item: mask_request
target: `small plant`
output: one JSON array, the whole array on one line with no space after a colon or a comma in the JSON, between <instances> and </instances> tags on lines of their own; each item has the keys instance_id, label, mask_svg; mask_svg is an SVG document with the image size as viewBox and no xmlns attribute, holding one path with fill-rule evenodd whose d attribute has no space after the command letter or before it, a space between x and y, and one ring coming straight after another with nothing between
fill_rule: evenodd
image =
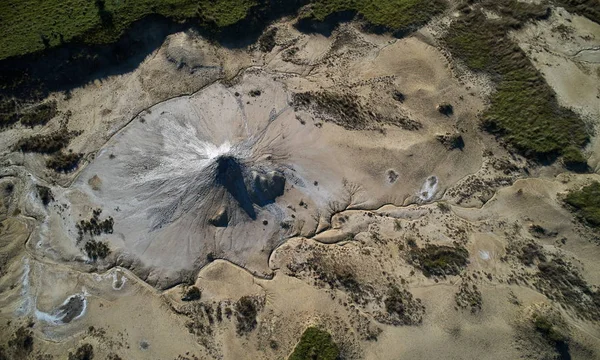
<instances>
[{"instance_id":1,"label":"small plant","mask_svg":"<svg viewBox=\"0 0 600 360\"><path fill-rule=\"evenodd\" d=\"M553 343L564 342L569 339L561 332L558 329L549 318L543 315L539 314L534 317L534 326L536 330L541 334L549 341Z\"/></svg>"},{"instance_id":2,"label":"small plant","mask_svg":"<svg viewBox=\"0 0 600 360\"><path fill-rule=\"evenodd\" d=\"M257 97L261 95L262 94L261 90L257 89L255 89L251 90L248 94L252 97Z\"/></svg>"},{"instance_id":3,"label":"small plant","mask_svg":"<svg viewBox=\"0 0 600 360\"><path fill-rule=\"evenodd\" d=\"M438 208L441 212L446 213L450 211L451 209L451 208L447 203L443 202L438 202L437 205Z\"/></svg>"},{"instance_id":4,"label":"small plant","mask_svg":"<svg viewBox=\"0 0 600 360\"><path fill-rule=\"evenodd\" d=\"M438 112L446 116L450 116L453 114L454 110L452 105L448 103L442 103L441 105L440 103L437 107Z\"/></svg>"},{"instance_id":5,"label":"small plant","mask_svg":"<svg viewBox=\"0 0 600 360\"><path fill-rule=\"evenodd\" d=\"M405 96L402 92L398 91L394 91L392 95L393 99L399 102L404 102L405 100Z\"/></svg>"},{"instance_id":6,"label":"small plant","mask_svg":"<svg viewBox=\"0 0 600 360\"><path fill-rule=\"evenodd\" d=\"M338 360L340 355L340 350L337 344L333 340L329 333L316 327L309 327L303 333L299 342L290 356L287 360L305 360L309 359L314 360Z\"/></svg>"},{"instance_id":7,"label":"small plant","mask_svg":"<svg viewBox=\"0 0 600 360\"><path fill-rule=\"evenodd\" d=\"M401 231L402 229L402 224L400 220L399 219L395 219L394 222L394 230L397 231Z\"/></svg>"},{"instance_id":8,"label":"small plant","mask_svg":"<svg viewBox=\"0 0 600 360\"><path fill-rule=\"evenodd\" d=\"M101 221L99 217L102 212L102 209L95 209L92 213L92 217L88 220L82 220L76 225L78 232L79 239L80 241L85 233L89 234L91 236L97 236L103 234L112 234L113 232L114 221L112 217L109 217Z\"/></svg>"}]
</instances>

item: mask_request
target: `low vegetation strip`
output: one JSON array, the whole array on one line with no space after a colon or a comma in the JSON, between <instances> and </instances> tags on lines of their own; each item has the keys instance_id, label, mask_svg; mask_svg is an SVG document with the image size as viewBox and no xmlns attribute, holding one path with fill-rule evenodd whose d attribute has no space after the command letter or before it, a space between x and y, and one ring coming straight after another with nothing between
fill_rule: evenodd
<instances>
[{"instance_id":1,"label":"low vegetation strip","mask_svg":"<svg viewBox=\"0 0 600 360\"><path fill-rule=\"evenodd\" d=\"M236 24L250 16L253 8L260 8L260 12L281 13L284 8L290 10L296 9L305 4L312 3L311 10L306 13L306 17L321 21L325 20L329 15L340 12L349 11L359 14L372 25L392 30L407 29L425 23L434 15L439 13L445 9L445 2L441 0L426 1L422 0L302 0L288 2L276 0L77 0L8 0L0 2L0 30L3 35L0 39L0 60L11 57L20 56L69 43L102 44L115 42L132 23L151 15L159 15L178 22L190 20L209 28L223 28Z\"/></svg>"},{"instance_id":2,"label":"low vegetation strip","mask_svg":"<svg viewBox=\"0 0 600 360\"><path fill-rule=\"evenodd\" d=\"M461 18L454 22L445 38L445 42L455 57L462 60L471 70L489 73L496 84L496 92L490 97L491 104L482 116L484 128L505 138L508 143L528 157L538 160L547 160L566 154L571 158L581 158L579 149L590 140L585 124L580 117L570 110L562 107L557 103L556 95L522 50L508 36L509 31L520 28L527 20L544 18L548 16L547 8L537 5L518 3L513 0L503 0L498 2L490 3L486 9L501 14L501 19L487 17L480 8L463 7Z\"/></svg>"}]
</instances>

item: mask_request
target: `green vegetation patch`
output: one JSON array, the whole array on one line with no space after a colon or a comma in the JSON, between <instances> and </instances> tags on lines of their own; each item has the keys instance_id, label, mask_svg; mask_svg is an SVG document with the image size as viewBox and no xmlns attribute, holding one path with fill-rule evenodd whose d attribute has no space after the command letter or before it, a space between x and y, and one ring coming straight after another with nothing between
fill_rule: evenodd
<instances>
[{"instance_id":1,"label":"green vegetation patch","mask_svg":"<svg viewBox=\"0 0 600 360\"><path fill-rule=\"evenodd\" d=\"M568 205L574 210L580 220L592 227L596 228L600 227L600 182L593 182L593 183L580 189L569 192L564 201Z\"/></svg>"},{"instance_id":2,"label":"green vegetation patch","mask_svg":"<svg viewBox=\"0 0 600 360\"><path fill-rule=\"evenodd\" d=\"M328 332L315 327L309 327L303 333L299 342L290 356L287 360L305 360L309 359L316 360L337 360L340 356L340 351L338 345L333 341L332 337Z\"/></svg>"},{"instance_id":3,"label":"green vegetation patch","mask_svg":"<svg viewBox=\"0 0 600 360\"><path fill-rule=\"evenodd\" d=\"M336 13L349 12L354 12L358 14L368 22L372 26L395 32L403 32L424 24L429 21L432 17L444 11L447 5L444 1L438 0L318 0L313 3L310 11L303 16L319 21L326 21L328 17Z\"/></svg>"},{"instance_id":4,"label":"green vegetation patch","mask_svg":"<svg viewBox=\"0 0 600 360\"><path fill-rule=\"evenodd\" d=\"M570 159L582 159L580 148L590 140L584 122L574 112L558 105L555 94L529 60L526 55L506 34L511 30L517 29L530 19L541 19L548 16L548 9L539 5L527 4L510 0L503 0L496 2L485 2L486 8L500 14L501 19L488 19L480 9L463 8L463 15L452 24L445 39L446 44L455 57L462 60L471 70L489 73L496 84L496 92L490 97L491 105L482 115L484 128L491 132L502 136L509 143L526 156L539 160L552 159L559 155L568 154Z\"/></svg>"},{"instance_id":5,"label":"green vegetation patch","mask_svg":"<svg viewBox=\"0 0 600 360\"><path fill-rule=\"evenodd\" d=\"M256 0L126 0L7 0L0 2L0 29L3 35L0 39L0 59L27 54L71 42L94 43L108 43L116 41L132 23L147 16L155 14L177 21L196 19L213 23L220 27L231 25L243 19L251 7L257 4Z\"/></svg>"},{"instance_id":6,"label":"green vegetation patch","mask_svg":"<svg viewBox=\"0 0 600 360\"><path fill-rule=\"evenodd\" d=\"M246 334L254 330L257 325L257 318L258 312L260 308L256 301L252 297L248 296L243 296L235 305L237 323L236 324L236 330L239 335Z\"/></svg>"},{"instance_id":7,"label":"green vegetation patch","mask_svg":"<svg viewBox=\"0 0 600 360\"><path fill-rule=\"evenodd\" d=\"M442 246L428 245L423 248L412 247L409 253L410 261L417 267L422 270L423 274L428 277L435 276L445 277L451 275L458 275L468 263L469 252L464 248L457 246L453 247L447 246Z\"/></svg>"}]
</instances>

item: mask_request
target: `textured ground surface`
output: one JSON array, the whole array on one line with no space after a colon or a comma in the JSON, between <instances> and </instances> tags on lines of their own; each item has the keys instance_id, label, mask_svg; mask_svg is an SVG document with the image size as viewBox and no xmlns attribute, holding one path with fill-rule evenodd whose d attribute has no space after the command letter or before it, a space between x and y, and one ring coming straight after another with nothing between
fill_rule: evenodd
<instances>
[{"instance_id":1,"label":"textured ground surface","mask_svg":"<svg viewBox=\"0 0 600 360\"><path fill-rule=\"evenodd\" d=\"M580 223L563 204L565 193L597 180L598 142L594 132L585 153L590 156L590 173L576 175L559 164L539 165L511 152L479 127L479 116L485 109L494 84L484 75L472 73L451 58L438 41L455 14L449 13L404 39L364 33L356 23L343 23L329 36L299 32L288 19L277 22L273 49L230 49L214 45L192 31L173 34L133 71L107 78L48 98L57 102L58 115L43 127L27 128L18 125L0 132L0 262L0 328L3 351L15 358L63 358L87 342L99 359L287 359L308 325L328 330L346 359L435 358L462 359L552 359L564 354L563 342L574 360L600 357L599 299L600 270L597 232ZM597 45L600 38L600 25L557 9L551 17L511 34L555 91L561 105L570 107L595 129L599 114ZM84 156L76 171L59 175L44 167L45 155L14 151L14 145L24 136L55 131L78 131L68 148ZM110 253L93 261L88 250L96 243L107 244ZM564 342L549 339L539 325L541 317L552 320L552 330ZM568 40L551 29L566 23L572 28ZM45 206L37 186L48 186L53 196ZM13 340L30 331L34 346ZM446 102L454 107L451 115L440 113L437 107ZM187 295L193 285L201 291L200 300Z\"/></svg>"}]
</instances>

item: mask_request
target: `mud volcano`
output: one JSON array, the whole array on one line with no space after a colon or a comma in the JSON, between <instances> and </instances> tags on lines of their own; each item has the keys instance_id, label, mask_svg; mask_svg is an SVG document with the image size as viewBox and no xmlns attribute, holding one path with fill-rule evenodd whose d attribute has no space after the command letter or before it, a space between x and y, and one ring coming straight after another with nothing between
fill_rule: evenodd
<instances>
[{"instance_id":1,"label":"mud volcano","mask_svg":"<svg viewBox=\"0 0 600 360\"><path fill-rule=\"evenodd\" d=\"M173 99L157 105L143 112L126 127L115 135L84 170L67 195L73 203L72 219L79 222L90 209L103 209L99 221L109 217L114 218L114 232L99 239L108 241L117 262L132 269L150 283L162 287L176 283L184 276L197 270L211 258L223 258L244 266L259 274L268 274L267 261L270 251L291 235L280 225L291 219L284 193L287 185L304 190L310 199L312 189L304 185L313 182L302 178L306 174L294 159L295 154L302 153L302 148L295 145L291 135L302 137L302 132L289 126L297 123L286 92L272 84L250 84L248 88L228 88L220 84L215 84L197 94ZM259 86L263 88L262 97L243 99L242 95ZM74 232L66 222L67 233Z\"/></svg>"}]
</instances>

